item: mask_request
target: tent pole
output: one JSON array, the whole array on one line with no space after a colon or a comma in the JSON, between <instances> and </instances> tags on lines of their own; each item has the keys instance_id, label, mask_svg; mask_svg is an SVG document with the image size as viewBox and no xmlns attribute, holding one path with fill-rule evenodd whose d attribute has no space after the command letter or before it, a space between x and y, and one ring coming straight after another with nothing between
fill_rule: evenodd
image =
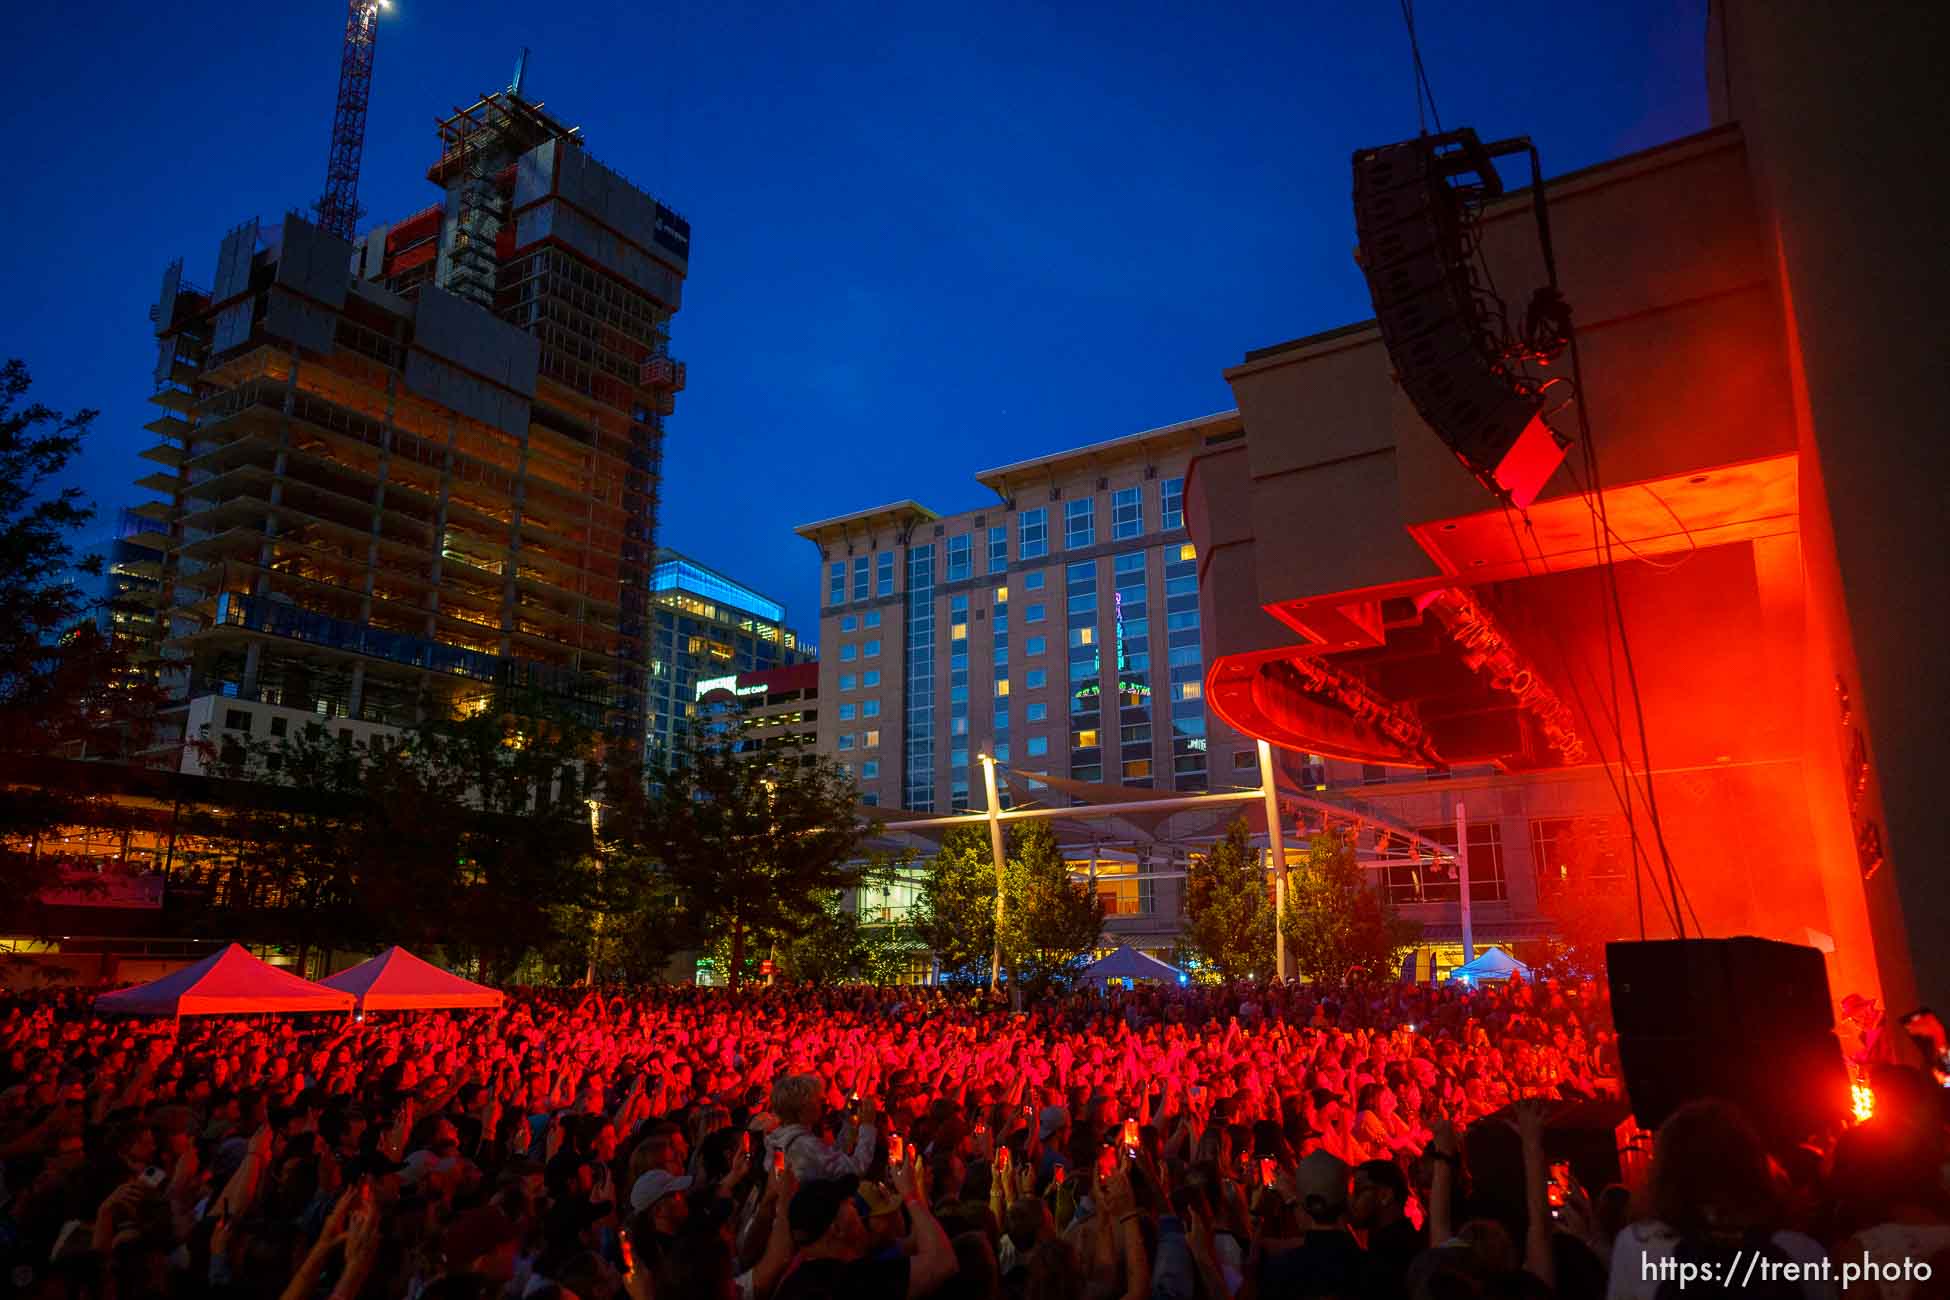
<instances>
[{"instance_id":1,"label":"tent pole","mask_svg":"<svg viewBox=\"0 0 1950 1300\"><path fill-rule=\"evenodd\" d=\"M1274 870L1275 896L1276 976L1283 983L1288 977L1288 957L1283 925L1283 915L1286 904L1288 880L1278 797L1275 780L1271 748L1267 741L1261 739L1256 741L1267 825L1269 853Z\"/></svg>"}]
</instances>

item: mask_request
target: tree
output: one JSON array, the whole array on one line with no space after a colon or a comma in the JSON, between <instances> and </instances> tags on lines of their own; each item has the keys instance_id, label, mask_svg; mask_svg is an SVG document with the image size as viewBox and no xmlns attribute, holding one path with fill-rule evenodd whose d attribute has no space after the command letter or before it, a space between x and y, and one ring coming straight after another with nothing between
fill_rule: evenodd
<instances>
[{"instance_id":1,"label":"tree","mask_svg":"<svg viewBox=\"0 0 1950 1300\"><path fill-rule=\"evenodd\" d=\"M1333 830L1311 839L1307 861L1295 872L1290 871L1287 906L1282 922L1290 956L1299 975L1318 983L1343 984L1357 967L1371 976L1395 969L1403 953L1419 939L1420 924L1399 919L1378 890L1368 885L1351 839Z\"/></svg>"},{"instance_id":2,"label":"tree","mask_svg":"<svg viewBox=\"0 0 1950 1300\"><path fill-rule=\"evenodd\" d=\"M784 744L756 753L736 749L744 729L735 724L720 728L694 727L653 773L653 785L637 847L659 861L693 926L730 937L730 978L734 989L743 978L747 947L755 937L798 938L812 927L821 893L855 885L868 828L859 816L857 788L835 762L822 757L804 763L800 745Z\"/></svg>"},{"instance_id":3,"label":"tree","mask_svg":"<svg viewBox=\"0 0 1950 1300\"><path fill-rule=\"evenodd\" d=\"M816 901L816 911L800 934L787 940L779 949L781 973L794 980L819 985L838 983L855 974L865 961L866 947L862 929L855 914L843 907L840 890L821 891Z\"/></svg>"},{"instance_id":4,"label":"tree","mask_svg":"<svg viewBox=\"0 0 1950 1300\"><path fill-rule=\"evenodd\" d=\"M1040 994L1054 984L1066 983L1091 957L1102 935L1104 908L1101 898L1071 880L1069 867L1047 822L1031 821L1009 836L1006 879L1007 895L1002 934L1003 955L1013 979L1021 981L1026 993Z\"/></svg>"},{"instance_id":5,"label":"tree","mask_svg":"<svg viewBox=\"0 0 1950 1300\"><path fill-rule=\"evenodd\" d=\"M1267 895L1267 881L1260 854L1252 847L1246 822L1237 818L1208 852L1191 860L1186 877L1187 937L1200 956L1226 980L1268 977L1274 966L1274 909Z\"/></svg>"},{"instance_id":6,"label":"tree","mask_svg":"<svg viewBox=\"0 0 1950 1300\"><path fill-rule=\"evenodd\" d=\"M91 430L97 412L83 409L65 416L38 403L22 406L32 382L22 362L12 359L0 367L0 757L20 763L145 720L154 704L154 692L129 678L126 655L86 617L91 603L71 580L71 574L100 575L99 559L77 564L67 537L95 514L78 489L54 484ZM16 790L0 784L0 839L22 840L83 819L81 802L49 789ZM57 881L55 864L22 852L0 849L0 896L23 900Z\"/></svg>"},{"instance_id":7,"label":"tree","mask_svg":"<svg viewBox=\"0 0 1950 1300\"><path fill-rule=\"evenodd\" d=\"M944 833L939 850L927 864L920 897L910 917L914 937L934 953L944 977L955 982L985 982L993 951L996 878L988 830L984 827L958 826Z\"/></svg>"}]
</instances>

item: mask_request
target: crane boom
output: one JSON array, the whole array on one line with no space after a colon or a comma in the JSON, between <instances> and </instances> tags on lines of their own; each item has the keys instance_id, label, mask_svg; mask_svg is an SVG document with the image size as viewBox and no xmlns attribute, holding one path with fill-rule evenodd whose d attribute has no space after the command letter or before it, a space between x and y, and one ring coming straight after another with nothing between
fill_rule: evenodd
<instances>
[{"instance_id":1,"label":"crane boom","mask_svg":"<svg viewBox=\"0 0 1950 1300\"><path fill-rule=\"evenodd\" d=\"M376 44L377 18L382 0L349 0L336 108L334 117L324 192L317 204L318 223L323 230L351 241L360 212L357 195Z\"/></svg>"}]
</instances>

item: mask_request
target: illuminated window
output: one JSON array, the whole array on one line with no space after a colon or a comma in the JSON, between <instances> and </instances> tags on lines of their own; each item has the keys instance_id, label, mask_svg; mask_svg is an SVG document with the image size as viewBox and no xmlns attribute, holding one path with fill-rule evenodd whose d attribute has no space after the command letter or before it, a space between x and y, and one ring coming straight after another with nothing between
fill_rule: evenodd
<instances>
[{"instance_id":1,"label":"illuminated window","mask_svg":"<svg viewBox=\"0 0 1950 1300\"><path fill-rule=\"evenodd\" d=\"M1173 699L1178 700L1192 700L1202 698L1202 684L1198 681L1173 683Z\"/></svg>"},{"instance_id":2,"label":"illuminated window","mask_svg":"<svg viewBox=\"0 0 1950 1300\"><path fill-rule=\"evenodd\" d=\"M862 733L862 748L877 748L880 743L880 731L876 729L871 729Z\"/></svg>"},{"instance_id":3,"label":"illuminated window","mask_svg":"<svg viewBox=\"0 0 1950 1300\"><path fill-rule=\"evenodd\" d=\"M1071 645L1079 647L1095 644L1095 628L1091 626L1082 626L1071 629Z\"/></svg>"},{"instance_id":4,"label":"illuminated window","mask_svg":"<svg viewBox=\"0 0 1950 1300\"><path fill-rule=\"evenodd\" d=\"M1152 764L1150 759L1126 760L1122 765L1122 775L1127 779L1148 778L1151 774Z\"/></svg>"},{"instance_id":5,"label":"illuminated window","mask_svg":"<svg viewBox=\"0 0 1950 1300\"><path fill-rule=\"evenodd\" d=\"M1194 561L1196 557L1196 548L1193 543L1187 542L1178 547L1178 561Z\"/></svg>"},{"instance_id":6,"label":"illuminated window","mask_svg":"<svg viewBox=\"0 0 1950 1300\"><path fill-rule=\"evenodd\" d=\"M1083 729L1074 733L1072 744L1073 748L1084 749L1097 747L1099 743L1098 733L1096 729Z\"/></svg>"},{"instance_id":7,"label":"illuminated window","mask_svg":"<svg viewBox=\"0 0 1950 1300\"><path fill-rule=\"evenodd\" d=\"M952 641L961 641L966 639L968 629L966 623L952 623L950 636Z\"/></svg>"},{"instance_id":8,"label":"illuminated window","mask_svg":"<svg viewBox=\"0 0 1950 1300\"><path fill-rule=\"evenodd\" d=\"M996 603L1000 604L1007 603L1009 596L1009 589L1006 585L995 587L994 599Z\"/></svg>"},{"instance_id":9,"label":"illuminated window","mask_svg":"<svg viewBox=\"0 0 1950 1300\"><path fill-rule=\"evenodd\" d=\"M1008 678L999 678L995 683L995 695L999 697L1007 697L1010 693L1010 683Z\"/></svg>"}]
</instances>

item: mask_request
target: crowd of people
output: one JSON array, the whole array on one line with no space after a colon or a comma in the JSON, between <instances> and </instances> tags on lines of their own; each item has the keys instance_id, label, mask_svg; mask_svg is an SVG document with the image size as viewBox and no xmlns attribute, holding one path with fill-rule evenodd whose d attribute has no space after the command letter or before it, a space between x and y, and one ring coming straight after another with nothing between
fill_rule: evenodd
<instances>
[{"instance_id":1,"label":"crowd of people","mask_svg":"<svg viewBox=\"0 0 1950 1300\"><path fill-rule=\"evenodd\" d=\"M1016 1014L982 996L920 987L528 991L494 1012L136 1021L99 1018L79 992L0 1001L0 1285L20 1295L140 1300L194 1296L414 1300L525 1298L1087 1300L1668 1296L1738 1250L1782 1266L1857 1258L1911 1262L1909 1276L1873 1280L1887 1300L1939 1294L1950 1251L1942 1093L1921 1076L1891 1069L1878 1083L1877 1115L1829 1147L1770 1153L1731 1106L1696 1102L1662 1128L1644 1187L1587 1186L1545 1157L1544 1112L1559 1100L1617 1097L1618 1058L1603 990L1596 982L1516 982L1498 988L1248 986L1070 994ZM1842 1279L1811 1266L1773 1290L1839 1297Z\"/></svg>"}]
</instances>

